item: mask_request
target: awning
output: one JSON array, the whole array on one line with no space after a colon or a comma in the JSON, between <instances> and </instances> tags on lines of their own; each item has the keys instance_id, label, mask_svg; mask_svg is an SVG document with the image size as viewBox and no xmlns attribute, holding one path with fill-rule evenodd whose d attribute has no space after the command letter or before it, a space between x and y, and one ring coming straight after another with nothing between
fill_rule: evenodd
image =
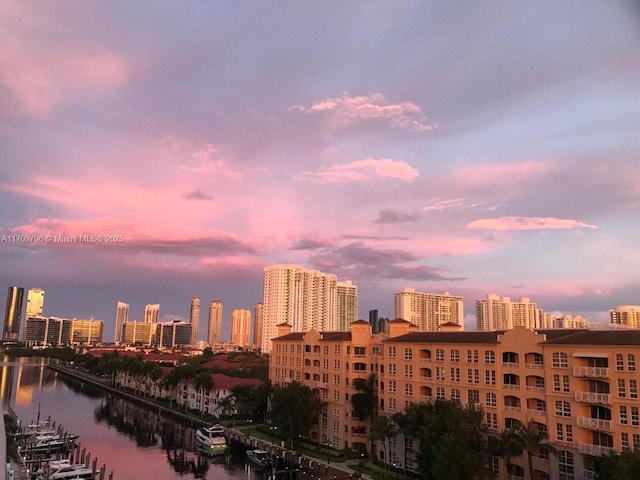
<instances>
[{"instance_id":1,"label":"awning","mask_svg":"<svg viewBox=\"0 0 640 480\"><path fill-rule=\"evenodd\" d=\"M574 357L587 358L607 358L610 356L606 353L598 352L575 352L570 356Z\"/></svg>"}]
</instances>

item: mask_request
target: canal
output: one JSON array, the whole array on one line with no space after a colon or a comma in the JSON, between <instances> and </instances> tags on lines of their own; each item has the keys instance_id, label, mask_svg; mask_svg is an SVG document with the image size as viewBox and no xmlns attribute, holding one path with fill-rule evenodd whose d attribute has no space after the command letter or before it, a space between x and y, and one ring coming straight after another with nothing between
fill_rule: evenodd
<instances>
[{"instance_id":1,"label":"canal","mask_svg":"<svg viewBox=\"0 0 640 480\"><path fill-rule=\"evenodd\" d=\"M5 359L0 363L1 371L0 383L3 404L11 406L22 423L27 425L37 420L39 413L41 420L50 417L70 433L79 435L78 443L98 461L98 468L105 463L107 475L113 471L113 480L200 479L223 480L266 480L262 473L255 472L245 461L244 453L228 451L224 456L208 457L199 454L195 440L195 426L165 416L107 393L100 389L59 374L45 367L47 360L38 358L25 358L12 360Z\"/></svg>"}]
</instances>

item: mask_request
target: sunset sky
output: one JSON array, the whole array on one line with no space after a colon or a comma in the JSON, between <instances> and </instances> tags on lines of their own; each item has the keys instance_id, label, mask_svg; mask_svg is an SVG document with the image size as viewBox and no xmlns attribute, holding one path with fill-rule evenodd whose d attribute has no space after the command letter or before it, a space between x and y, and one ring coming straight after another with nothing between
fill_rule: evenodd
<instances>
[{"instance_id":1,"label":"sunset sky","mask_svg":"<svg viewBox=\"0 0 640 480\"><path fill-rule=\"evenodd\" d=\"M130 319L140 320L145 303L159 303L164 320L188 316L191 296L202 297L201 338L206 338L206 311L210 299L223 300L226 338L233 308L253 308L262 298L263 266L293 262L353 281L360 289L360 318L376 307L383 316L393 316L393 294L409 286L425 292L447 291L464 297L468 328L475 328L475 301L491 292L516 299L527 296L542 309L583 316L594 322L606 322L611 307L640 303L640 8L635 1L444 2L244 1L85 1L45 2L6 0L0 3L0 235L121 235L125 243L71 244L4 240L0 245L0 301L10 285L44 288L46 315L104 319L106 340L112 340L117 300L131 303Z\"/></svg>"}]
</instances>

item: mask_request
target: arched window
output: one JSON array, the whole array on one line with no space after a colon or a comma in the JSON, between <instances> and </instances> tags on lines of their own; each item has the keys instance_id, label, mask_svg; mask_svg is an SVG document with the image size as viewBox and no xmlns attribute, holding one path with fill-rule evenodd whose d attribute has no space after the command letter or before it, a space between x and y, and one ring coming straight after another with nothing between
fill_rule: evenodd
<instances>
[{"instance_id":1,"label":"arched window","mask_svg":"<svg viewBox=\"0 0 640 480\"><path fill-rule=\"evenodd\" d=\"M460 360L460 354L459 350L455 349L452 349L450 353L450 358L452 363L458 363Z\"/></svg>"},{"instance_id":2,"label":"arched window","mask_svg":"<svg viewBox=\"0 0 640 480\"><path fill-rule=\"evenodd\" d=\"M635 355L633 354L628 354L627 359L627 366L629 371L636 371Z\"/></svg>"},{"instance_id":3,"label":"arched window","mask_svg":"<svg viewBox=\"0 0 640 480\"><path fill-rule=\"evenodd\" d=\"M558 453L559 477L559 480L575 480L574 457L573 453L569 451L561 450Z\"/></svg>"}]
</instances>

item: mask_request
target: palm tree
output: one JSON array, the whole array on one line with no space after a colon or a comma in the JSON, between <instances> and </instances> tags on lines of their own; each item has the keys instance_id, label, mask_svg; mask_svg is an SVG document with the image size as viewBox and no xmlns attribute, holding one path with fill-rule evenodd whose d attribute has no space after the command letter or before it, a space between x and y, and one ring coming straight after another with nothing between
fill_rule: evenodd
<instances>
[{"instance_id":1,"label":"palm tree","mask_svg":"<svg viewBox=\"0 0 640 480\"><path fill-rule=\"evenodd\" d=\"M218 403L218 409L221 416L229 415L235 411L235 400L232 395L228 395L221 398Z\"/></svg>"},{"instance_id":2,"label":"palm tree","mask_svg":"<svg viewBox=\"0 0 640 480\"><path fill-rule=\"evenodd\" d=\"M197 374L194 380L194 387L201 397L201 404L200 409L201 415L204 415L205 397L205 392L209 393L215 386L215 384L210 373L202 372Z\"/></svg>"},{"instance_id":3,"label":"palm tree","mask_svg":"<svg viewBox=\"0 0 640 480\"><path fill-rule=\"evenodd\" d=\"M386 416L383 415L376 418L374 425L369 436L372 442L383 440L383 445L385 461L386 466L385 470L389 470L388 445L388 439L395 437L398 433L398 427Z\"/></svg>"},{"instance_id":4,"label":"palm tree","mask_svg":"<svg viewBox=\"0 0 640 480\"><path fill-rule=\"evenodd\" d=\"M510 462L511 458L519 456L526 452L529 478L533 480L533 456L544 451L556 455L556 450L549 442L549 438L548 433L540 428L538 423L532 420L528 420L526 424L519 424L515 428L504 431L501 435L499 441L501 456L506 460L507 466Z\"/></svg>"},{"instance_id":5,"label":"palm tree","mask_svg":"<svg viewBox=\"0 0 640 480\"><path fill-rule=\"evenodd\" d=\"M362 378L357 378L353 380L353 387L358 392L351 396L350 402L354 410L354 417L360 420L369 420L371 434L374 427L378 399L377 394L377 383L375 373L371 373L366 379ZM371 454L375 456L375 449L374 440L371 440Z\"/></svg>"}]
</instances>

